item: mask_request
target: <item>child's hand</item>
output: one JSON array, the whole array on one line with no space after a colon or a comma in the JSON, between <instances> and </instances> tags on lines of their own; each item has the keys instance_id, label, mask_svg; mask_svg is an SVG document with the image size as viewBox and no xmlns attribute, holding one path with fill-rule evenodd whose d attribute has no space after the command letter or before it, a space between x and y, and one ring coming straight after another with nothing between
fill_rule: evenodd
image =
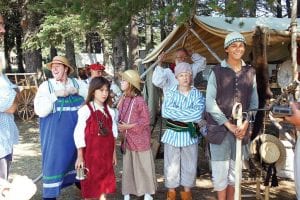
<instances>
[{"instance_id":1,"label":"child's hand","mask_svg":"<svg viewBox=\"0 0 300 200\"><path fill-rule=\"evenodd\" d=\"M116 166L117 164L117 159L116 150L114 148L113 159L113 165Z\"/></svg>"},{"instance_id":2,"label":"child's hand","mask_svg":"<svg viewBox=\"0 0 300 200\"><path fill-rule=\"evenodd\" d=\"M137 125L135 124L131 124L123 123L119 123L118 126L118 130L121 132L123 132L134 127L135 126Z\"/></svg>"},{"instance_id":3,"label":"child's hand","mask_svg":"<svg viewBox=\"0 0 300 200\"><path fill-rule=\"evenodd\" d=\"M75 164L75 169L84 168L84 161L82 157L77 157Z\"/></svg>"}]
</instances>

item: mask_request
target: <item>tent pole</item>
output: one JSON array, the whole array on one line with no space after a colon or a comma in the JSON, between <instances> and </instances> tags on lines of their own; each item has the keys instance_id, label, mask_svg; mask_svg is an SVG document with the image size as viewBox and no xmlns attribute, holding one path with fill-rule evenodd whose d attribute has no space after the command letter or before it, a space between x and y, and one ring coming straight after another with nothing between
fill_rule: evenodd
<instances>
[{"instance_id":1,"label":"tent pole","mask_svg":"<svg viewBox=\"0 0 300 200\"><path fill-rule=\"evenodd\" d=\"M293 0L292 3L291 23L291 50L292 56L291 54L292 59L292 63L294 75L293 76L293 80L298 80L298 76L297 55L297 40L296 42L297 36L297 20L296 22L297 14L297 0Z\"/></svg>"},{"instance_id":2,"label":"tent pole","mask_svg":"<svg viewBox=\"0 0 300 200\"><path fill-rule=\"evenodd\" d=\"M189 29L200 41L208 50L216 60L220 63L222 62L222 61L214 51L209 47L199 35L193 28L189 28Z\"/></svg>"},{"instance_id":3,"label":"tent pole","mask_svg":"<svg viewBox=\"0 0 300 200\"><path fill-rule=\"evenodd\" d=\"M173 43L173 45L166 50L165 53L167 53L175 47L188 33L188 30L186 30L186 31L177 41ZM147 70L140 75L140 78L143 79L147 74L151 69L152 71L152 67L153 69L158 63L158 61L159 63L158 58Z\"/></svg>"}]
</instances>

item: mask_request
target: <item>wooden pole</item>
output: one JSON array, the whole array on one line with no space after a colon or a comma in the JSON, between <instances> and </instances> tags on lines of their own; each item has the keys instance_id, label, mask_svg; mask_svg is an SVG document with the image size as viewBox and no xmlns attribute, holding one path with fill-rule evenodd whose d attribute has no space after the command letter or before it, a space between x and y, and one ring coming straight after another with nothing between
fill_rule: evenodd
<instances>
[{"instance_id":1,"label":"wooden pole","mask_svg":"<svg viewBox=\"0 0 300 200\"><path fill-rule=\"evenodd\" d=\"M292 56L291 54L292 60L293 71L294 73L293 80L298 80L298 76L297 53L297 41L296 43L297 35L297 20L296 22L297 16L297 0L293 0L292 3L291 23L291 50Z\"/></svg>"},{"instance_id":2,"label":"wooden pole","mask_svg":"<svg viewBox=\"0 0 300 200\"><path fill-rule=\"evenodd\" d=\"M219 57L205 42L193 28L188 29L194 34L197 38L208 50L215 59L220 63L222 62L222 61Z\"/></svg>"},{"instance_id":3,"label":"wooden pole","mask_svg":"<svg viewBox=\"0 0 300 200\"><path fill-rule=\"evenodd\" d=\"M237 138L236 139L236 149L235 168L235 187L234 200L240 200L241 198L241 189L242 171L242 140ZM237 103L233 106L232 113L233 118L237 120L237 125L239 128L242 124L243 115L242 114L242 105L241 103Z\"/></svg>"}]
</instances>

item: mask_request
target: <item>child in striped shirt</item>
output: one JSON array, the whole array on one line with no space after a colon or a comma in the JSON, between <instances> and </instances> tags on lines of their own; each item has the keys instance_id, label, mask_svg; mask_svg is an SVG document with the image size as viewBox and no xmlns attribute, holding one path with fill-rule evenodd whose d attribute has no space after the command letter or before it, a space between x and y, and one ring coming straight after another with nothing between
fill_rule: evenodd
<instances>
[{"instance_id":1,"label":"child in striped shirt","mask_svg":"<svg viewBox=\"0 0 300 200\"><path fill-rule=\"evenodd\" d=\"M198 153L198 134L199 132L197 124L201 119L205 108L205 99L201 92L192 86L192 70L190 64L183 62L177 65L175 69L175 74L178 84L166 91L164 101L162 107L162 116L167 119L167 129L162 137L162 141L164 144L164 167L165 185L168 189L167 200L176 200L176 193L175 189L181 185L185 189L181 193L181 199L190 200L192 199L191 188L195 185Z\"/></svg>"}]
</instances>

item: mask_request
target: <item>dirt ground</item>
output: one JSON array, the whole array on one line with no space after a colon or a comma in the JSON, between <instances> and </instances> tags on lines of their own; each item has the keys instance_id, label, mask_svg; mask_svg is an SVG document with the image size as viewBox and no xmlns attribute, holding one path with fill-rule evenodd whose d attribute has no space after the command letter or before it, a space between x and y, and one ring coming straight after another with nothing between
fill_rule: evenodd
<instances>
[{"instance_id":1,"label":"dirt ground","mask_svg":"<svg viewBox=\"0 0 300 200\"><path fill-rule=\"evenodd\" d=\"M27 122L16 121L20 130L20 144L17 145L14 150L14 156L12 165L10 178L13 178L16 174L21 175L26 175L33 179L41 173L41 158L38 123L37 119ZM216 199L216 195L213 191L210 175L209 173L205 173L198 177L196 183L196 187L192 189L193 195L193 199L198 200L212 200ZM270 189L270 199L295 199L294 182L290 180L279 179L279 187L273 188ZM155 162L158 187L156 194L154 195L154 199L165 199L166 191L163 182L163 159L156 159ZM123 199L120 189L121 187L122 161L122 156L118 150L118 164L115 170L117 178L117 194L108 197L109 200L119 200ZM59 200L80 200L80 192L74 185L63 190ZM244 195L255 194L255 186L254 182L250 183L243 182L242 187L242 194ZM41 180L37 184L38 191L31 200L38 200L42 199L41 188ZM157 137L158 130L154 130L154 137ZM243 197L243 199L256 199L253 197ZM131 199L144 199L141 197L134 197ZM264 189L262 185L260 189ZM206 168L203 165L201 168Z\"/></svg>"}]
</instances>

